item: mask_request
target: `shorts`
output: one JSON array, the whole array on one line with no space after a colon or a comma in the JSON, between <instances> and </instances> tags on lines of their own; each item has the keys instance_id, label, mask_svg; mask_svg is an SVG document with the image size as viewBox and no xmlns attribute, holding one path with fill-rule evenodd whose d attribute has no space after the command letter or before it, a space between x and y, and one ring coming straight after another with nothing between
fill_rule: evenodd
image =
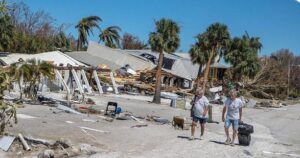
<instances>
[{"instance_id":1,"label":"shorts","mask_svg":"<svg viewBox=\"0 0 300 158\"><path fill-rule=\"evenodd\" d=\"M225 128L229 128L231 125L232 124L234 130L238 130L238 128L239 120L237 119L227 119L226 117L225 122L225 126L224 124Z\"/></svg>"},{"instance_id":2,"label":"shorts","mask_svg":"<svg viewBox=\"0 0 300 158\"><path fill-rule=\"evenodd\" d=\"M197 122L195 123L200 122L200 124L203 124L207 122L207 118L202 118L194 116L192 118L193 122Z\"/></svg>"}]
</instances>

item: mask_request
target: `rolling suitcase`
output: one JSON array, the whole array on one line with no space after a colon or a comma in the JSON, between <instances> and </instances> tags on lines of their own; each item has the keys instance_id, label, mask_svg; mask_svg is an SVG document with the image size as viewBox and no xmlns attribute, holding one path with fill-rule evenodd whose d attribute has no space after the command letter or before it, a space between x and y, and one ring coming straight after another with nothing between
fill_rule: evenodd
<instances>
[{"instance_id":1,"label":"rolling suitcase","mask_svg":"<svg viewBox=\"0 0 300 158\"><path fill-rule=\"evenodd\" d=\"M249 146L251 141L251 133L255 132L254 131L254 130L253 126L242 122L239 123L238 132L238 140L240 145Z\"/></svg>"}]
</instances>

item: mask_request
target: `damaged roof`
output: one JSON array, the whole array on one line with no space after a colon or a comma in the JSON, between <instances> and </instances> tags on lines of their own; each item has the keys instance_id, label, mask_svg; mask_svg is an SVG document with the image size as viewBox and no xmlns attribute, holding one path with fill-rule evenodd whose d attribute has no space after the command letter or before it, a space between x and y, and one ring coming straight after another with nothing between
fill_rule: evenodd
<instances>
[{"instance_id":1,"label":"damaged roof","mask_svg":"<svg viewBox=\"0 0 300 158\"><path fill-rule=\"evenodd\" d=\"M89 42L88 48L86 52L72 52L66 53L77 60L87 64L89 65L96 66L100 64L104 64L108 65L110 69L115 70L128 64L134 69L137 70L152 69L156 66L153 63L149 62L144 59L140 58L137 58L129 54L125 51L120 49L114 49L104 46L102 46L95 42Z\"/></svg>"},{"instance_id":2,"label":"damaged roof","mask_svg":"<svg viewBox=\"0 0 300 158\"><path fill-rule=\"evenodd\" d=\"M95 66L102 64L106 64L111 70L116 70L128 64L135 70L143 70L147 69L150 70L155 68L159 57L159 53L152 51L148 49L144 50L129 50L115 49L104 46L102 46L95 42L89 42L87 51L83 52L72 52L66 53L75 59L88 65ZM196 79L198 73L199 65L197 64L192 64L189 55L186 53L176 53L172 54L164 53L163 71L173 74L173 75L190 81ZM215 67L215 64L211 65ZM205 67L204 65L202 71Z\"/></svg>"},{"instance_id":3,"label":"damaged roof","mask_svg":"<svg viewBox=\"0 0 300 158\"><path fill-rule=\"evenodd\" d=\"M11 65L11 64L19 62L20 60L24 60L25 61L31 59L35 59L44 61L53 62L54 65L58 66L63 65L63 66L67 66L68 64L74 66L84 66L86 65L82 63L59 51L51 51L53 52L49 52L34 54L29 54L13 53L9 53L5 55L1 55L0 59L2 64L5 65Z\"/></svg>"}]
</instances>

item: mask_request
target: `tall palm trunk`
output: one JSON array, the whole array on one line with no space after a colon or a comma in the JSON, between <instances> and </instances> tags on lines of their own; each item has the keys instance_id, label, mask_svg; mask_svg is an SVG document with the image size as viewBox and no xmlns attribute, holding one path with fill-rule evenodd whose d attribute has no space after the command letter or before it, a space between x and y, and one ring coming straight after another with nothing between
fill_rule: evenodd
<instances>
[{"instance_id":1,"label":"tall palm trunk","mask_svg":"<svg viewBox=\"0 0 300 158\"><path fill-rule=\"evenodd\" d=\"M77 51L79 51L80 47L80 37L78 37L77 44Z\"/></svg>"},{"instance_id":2,"label":"tall palm trunk","mask_svg":"<svg viewBox=\"0 0 300 158\"><path fill-rule=\"evenodd\" d=\"M200 82L202 71L202 63L201 65L200 63L199 68L196 81L196 89L200 86Z\"/></svg>"},{"instance_id":3,"label":"tall palm trunk","mask_svg":"<svg viewBox=\"0 0 300 158\"><path fill-rule=\"evenodd\" d=\"M202 88L205 89L208 79L208 77L210 70L210 66L215 53L213 52L215 51L211 51L208 61L206 65L206 66L204 74L204 79L203 83Z\"/></svg>"},{"instance_id":4,"label":"tall palm trunk","mask_svg":"<svg viewBox=\"0 0 300 158\"><path fill-rule=\"evenodd\" d=\"M164 56L163 51L160 51L159 56L159 60L157 68L156 77L155 93L154 95L153 102L153 103L160 104L161 102L161 98L160 100L161 94L161 72L163 61Z\"/></svg>"},{"instance_id":5,"label":"tall palm trunk","mask_svg":"<svg viewBox=\"0 0 300 158\"><path fill-rule=\"evenodd\" d=\"M21 75L18 81L19 88L20 92L20 96L19 100L22 100L23 98L23 90L24 76L22 71L21 74Z\"/></svg>"}]
</instances>

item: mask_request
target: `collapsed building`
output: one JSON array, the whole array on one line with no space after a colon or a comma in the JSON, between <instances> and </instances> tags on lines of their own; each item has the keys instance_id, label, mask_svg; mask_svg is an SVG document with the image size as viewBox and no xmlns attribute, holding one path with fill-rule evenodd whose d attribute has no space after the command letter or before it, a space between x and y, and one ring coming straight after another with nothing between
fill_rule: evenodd
<instances>
[{"instance_id":1,"label":"collapsed building","mask_svg":"<svg viewBox=\"0 0 300 158\"><path fill-rule=\"evenodd\" d=\"M108 47L102 46L97 43L93 42L89 42L89 45L87 51L73 52L68 52L67 55L79 61L88 65L96 67L101 66L100 64L104 64L111 69L115 71L123 67L130 66L133 70L138 71L146 71L153 74L156 72L155 69L158 63L159 53L148 50L131 50L113 49ZM193 65L187 53L176 53L172 54L164 53L164 56L162 70L163 71L161 80L163 84L169 86L173 86L184 89L192 89L194 82L197 77L199 66L198 64ZM212 70L211 77L217 79L221 80L225 72L230 66L223 64L218 63L216 59L216 62L211 66Z\"/></svg>"},{"instance_id":2,"label":"collapsed building","mask_svg":"<svg viewBox=\"0 0 300 158\"><path fill-rule=\"evenodd\" d=\"M19 54L1 53L0 64L3 66L9 66L10 64L23 62L29 59L33 59L46 61L54 65L56 78L55 81L50 81L45 78L41 89L46 89L52 91L65 91L69 94L73 94L77 92L84 94L102 93L109 92L119 93L119 88L124 87L125 84L130 84L142 89L146 89L153 93L155 80L156 67L158 63L159 53L148 50L129 50L113 49L108 47L102 46L95 42L90 42L86 51L80 51L63 53L58 51L48 52L36 54ZM192 64L188 53L179 53L169 54L165 53L163 61L161 82L162 81L163 90L171 92L181 90L185 92L192 89L194 82L197 77L199 69L199 64ZM231 67L226 64L218 62L216 60L211 66L210 78L214 80L222 80L225 71ZM145 94L143 90L141 94ZM205 68L205 65L202 70L202 72Z\"/></svg>"}]
</instances>

